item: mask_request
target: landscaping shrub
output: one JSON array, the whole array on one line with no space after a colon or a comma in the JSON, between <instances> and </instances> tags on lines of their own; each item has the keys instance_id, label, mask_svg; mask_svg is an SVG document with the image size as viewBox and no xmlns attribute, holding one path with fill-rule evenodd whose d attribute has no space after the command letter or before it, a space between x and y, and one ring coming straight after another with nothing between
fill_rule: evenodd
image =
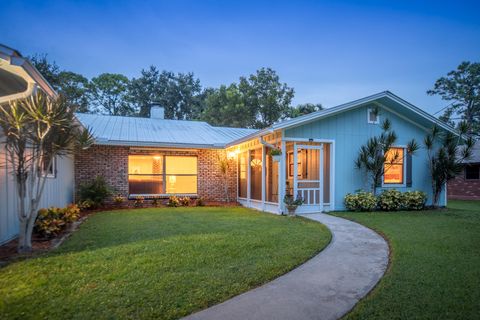
<instances>
[{"instance_id":1,"label":"landscaping shrub","mask_svg":"<svg viewBox=\"0 0 480 320\"><path fill-rule=\"evenodd\" d=\"M113 199L114 204L118 206L121 206L125 201L125 197L124 197L121 195L116 195Z\"/></svg>"},{"instance_id":2,"label":"landscaping shrub","mask_svg":"<svg viewBox=\"0 0 480 320\"><path fill-rule=\"evenodd\" d=\"M403 193L402 198L402 205L404 209L409 210L420 210L424 209L427 200L427 196L425 192L419 191L408 191Z\"/></svg>"},{"instance_id":3,"label":"landscaping shrub","mask_svg":"<svg viewBox=\"0 0 480 320\"><path fill-rule=\"evenodd\" d=\"M178 207L180 205L180 201L178 197L174 196L170 196L168 200L167 206L172 207Z\"/></svg>"},{"instance_id":4,"label":"landscaping shrub","mask_svg":"<svg viewBox=\"0 0 480 320\"><path fill-rule=\"evenodd\" d=\"M94 204L94 202L92 200L88 199L86 200L80 201L78 202L78 206L82 212L83 211L93 208Z\"/></svg>"},{"instance_id":5,"label":"landscaping shrub","mask_svg":"<svg viewBox=\"0 0 480 320\"><path fill-rule=\"evenodd\" d=\"M387 189L389 190L385 190L378 196L377 205L378 209L385 211L394 211L398 210L402 207L403 201L403 196L401 192L395 189Z\"/></svg>"},{"instance_id":6,"label":"landscaping shrub","mask_svg":"<svg viewBox=\"0 0 480 320\"><path fill-rule=\"evenodd\" d=\"M50 238L57 236L61 232L67 227L69 223L76 221L79 217L80 210L77 205L72 204L64 208L60 208L52 207L47 209L45 208L39 210L37 218L35 222L34 231L39 234L45 237Z\"/></svg>"},{"instance_id":7,"label":"landscaping shrub","mask_svg":"<svg viewBox=\"0 0 480 320\"><path fill-rule=\"evenodd\" d=\"M347 209L351 211L373 211L376 207L376 198L373 193L367 192L362 191L355 194L350 194L350 193L345 196L344 202Z\"/></svg>"},{"instance_id":8,"label":"landscaping shrub","mask_svg":"<svg viewBox=\"0 0 480 320\"><path fill-rule=\"evenodd\" d=\"M143 205L145 198L142 196L136 196L134 199L134 207L141 207Z\"/></svg>"},{"instance_id":9,"label":"landscaping shrub","mask_svg":"<svg viewBox=\"0 0 480 320\"><path fill-rule=\"evenodd\" d=\"M102 176L97 176L95 179L88 183L82 184L79 189L79 195L81 201L89 200L93 203L92 208L96 208L102 205L107 198L113 193L110 187Z\"/></svg>"},{"instance_id":10,"label":"landscaping shrub","mask_svg":"<svg viewBox=\"0 0 480 320\"><path fill-rule=\"evenodd\" d=\"M188 197L181 197L183 198L179 198L179 201L182 206L189 206L190 204L191 199Z\"/></svg>"},{"instance_id":11,"label":"landscaping shrub","mask_svg":"<svg viewBox=\"0 0 480 320\"><path fill-rule=\"evenodd\" d=\"M195 202L196 206L201 206L199 207L205 206L205 203L203 198L201 197L199 198L197 198Z\"/></svg>"}]
</instances>

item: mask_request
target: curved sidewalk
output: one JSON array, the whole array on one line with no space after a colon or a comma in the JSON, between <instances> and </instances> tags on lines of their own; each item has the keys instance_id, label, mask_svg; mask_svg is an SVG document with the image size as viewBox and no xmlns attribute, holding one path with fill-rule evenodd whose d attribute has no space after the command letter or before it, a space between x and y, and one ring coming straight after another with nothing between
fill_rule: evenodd
<instances>
[{"instance_id":1,"label":"curved sidewalk","mask_svg":"<svg viewBox=\"0 0 480 320\"><path fill-rule=\"evenodd\" d=\"M338 319L352 309L354 305L372 289L383 275L387 267L389 250L386 241L375 232L361 225L348 220L324 214L310 214L303 217L318 221L327 226L332 233L332 242L320 253L302 265L288 273L262 286L234 297L224 302L184 318L190 320L198 319L219 320L236 319L240 320L295 319Z\"/></svg>"}]
</instances>

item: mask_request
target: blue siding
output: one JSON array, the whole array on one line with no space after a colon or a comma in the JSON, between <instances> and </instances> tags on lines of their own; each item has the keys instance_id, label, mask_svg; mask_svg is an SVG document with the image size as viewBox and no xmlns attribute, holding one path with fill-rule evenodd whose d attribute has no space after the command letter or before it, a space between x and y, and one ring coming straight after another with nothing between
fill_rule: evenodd
<instances>
[{"instance_id":1,"label":"blue siding","mask_svg":"<svg viewBox=\"0 0 480 320\"><path fill-rule=\"evenodd\" d=\"M369 138L381 133L381 125L369 124L367 120L367 106L363 106L336 115L285 130L285 138L299 138L330 139L335 141L335 210L344 210L343 200L345 195L367 187L363 173L355 169L354 162L358 154L360 146L366 143ZM412 158L412 187L394 187L400 191L419 190L426 192L428 196L428 203L431 203L431 185L428 171L426 151L423 147L423 139L427 132L425 129L400 116L380 107L380 124L386 117L392 122L392 128L398 136L397 146L405 146L413 137L421 147ZM445 205L445 198L442 193L440 205Z\"/></svg>"}]
</instances>

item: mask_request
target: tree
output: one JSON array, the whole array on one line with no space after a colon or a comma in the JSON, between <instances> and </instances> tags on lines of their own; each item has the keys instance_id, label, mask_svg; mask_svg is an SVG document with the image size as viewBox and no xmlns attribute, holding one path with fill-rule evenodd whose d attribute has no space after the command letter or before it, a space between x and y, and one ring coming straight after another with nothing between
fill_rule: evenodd
<instances>
[{"instance_id":1,"label":"tree","mask_svg":"<svg viewBox=\"0 0 480 320\"><path fill-rule=\"evenodd\" d=\"M206 91L205 106L200 118L212 125L245 128L254 126L256 122L256 110L246 105L245 100L237 85L233 83L229 86L222 85L217 89L207 89Z\"/></svg>"},{"instance_id":2,"label":"tree","mask_svg":"<svg viewBox=\"0 0 480 320\"><path fill-rule=\"evenodd\" d=\"M399 161L400 154L396 152L389 155L389 151L396 143L397 139L397 135L391 128L391 122L386 118L382 124L382 132L379 136L375 136L369 139L366 144L360 147L360 151L355 163L356 168L363 171L366 176L366 180L374 194L376 194L377 189L381 184L382 177L390 168L393 164ZM407 146L407 153L414 154L418 149L418 145L415 140L411 140Z\"/></svg>"},{"instance_id":3,"label":"tree","mask_svg":"<svg viewBox=\"0 0 480 320\"><path fill-rule=\"evenodd\" d=\"M232 166L232 162L228 157L224 155L224 156L217 155L217 161L221 174L222 174L224 187L225 199L226 202L230 202L228 184L229 172Z\"/></svg>"},{"instance_id":4,"label":"tree","mask_svg":"<svg viewBox=\"0 0 480 320\"><path fill-rule=\"evenodd\" d=\"M318 111L323 110L323 106L319 103L315 104L311 103L306 103L304 104L300 104L295 107L291 107L288 116L289 118L293 118L304 115L314 112Z\"/></svg>"},{"instance_id":5,"label":"tree","mask_svg":"<svg viewBox=\"0 0 480 320\"><path fill-rule=\"evenodd\" d=\"M133 114L134 109L127 100L127 90L129 83L129 79L123 75L117 74L103 73L97 77L93 78L88 86L88 95L90 104L94 110L103 114L124 116Z\"/></svg>"},{"instance_id":6,"label":"tree","mask_svg":"<svg viewBox=\"0 0 480 320\"><path fill-rule=\"evenodd\" d=\"M451 71L444 77L442 77L435 82L433 89L426 91L430 95L440 95L443 100L452 102L446 110L443 119L449 121L453 115L458 115L460 119L466 121L469 127L469 133L478 133L480 129L480 63L462 62L455 70Z\"/></svg>"},{"instance_id":7,"label":"tree","mask_svg":"<svg viewBox=\"0 0 480 320\"><path fill-rule=\"evenodd\" d=\"M472 137L464 137L469 130L467 122L463 121L458 124L459 134L457 135L450 132L443 132L435 125L425 137L424 142L427 151L428 162L431 179L432 191L432 206L437 208L441 193L444 187L449 181L462 172L463 166L462 162L471 156L474 141Z\"/></svg>"},{"instance_id":8,"label":"tree","mask_svg":"<svg viewBox=\"0 0 480 320\"><path fill-rule=\"evenodd\" d=\"M275 71L269 68L260 68L256 73L251 75L247 78L243 77L240 78L239 89L244 97L245 104L256 111L256 120L253 127L258 128L264 128L269 126L288 115L290 110L291 101L294 95L294 90L285 83L280 83L279 78Z\"/></svg>"},{"instance_id":9,"label":"tree","mask_svg":"<svg viewBox=\"0 0 480 320\"><path fill-rule=\"evenodd\" d=\"M81 75L73 72L67 71L63 71L58 74L59 86L59 91L64 97L68 105L74 106L77 112L89 112L88 100L87 93L89 84L88 79Z\"/></svg>"},{"instance_id":10,"label":"tree","mask_svg":"<svg viewBox=\"0 0 480 320\"><path fill-rule=\"evenodd\" d=\"M5 139L5 147L7 154L7 160L11 166L18 196L18 215L20 223L18 252L27 252L31 250L31 237L34 225L38 212L39 203L44 190L46 178L45 170L51 166L54 158L73 154L78 147L85 148L89 146L93 140L89 131L84 129L75 121L74 109L69 107L63 98L52 99L40 92L34 96L12 102L8 105L0 106L0 123Z\"/></svg>"},{"instance_id":11,"label":"tree","mask_svg":"<svg viewBox=\"0 0 480 320\"><path fill-rule=\"evenodd\" d=\"M151 66L148 70L143 69L141 73L141 77L132 79L129 89L129 99L137 107L140 116L149 116L151 103L158 103L165 108L165 117L168 119L177 119L184 120L195 119L199 117L202 108L204 97L199 79L195 78L193 73L176 73L165 71L160 72L156 67Z\"/></svg>"},{"instance_id":12,"label":"tree","mask_svg":"<svg viewBox=\"0 0 480 320\"><path fill-rule=\"evenodd\" d=\"M56 91L60 88L60 80L58 76L60 72L60 68L55 61L51 62L48 59L48 54L35 54L35 55L28 57L32 64L42 75Z\"/></svg>"},{"instance_id":13,"label":"tree","mask_svg":"<svg viewBox=\"0 0 480 320\"><path fill-rule=\"evenodd\" d=\"M55 61L49 62L47 54L37 54L28 58L35 67L53 87L57 92L64 96L67 104L75 106L78 112L89 112L87 95L86 97L88 83L88 79L80 74L68 71L60 71L60 68Z\"/></svg>"}]
</instances>

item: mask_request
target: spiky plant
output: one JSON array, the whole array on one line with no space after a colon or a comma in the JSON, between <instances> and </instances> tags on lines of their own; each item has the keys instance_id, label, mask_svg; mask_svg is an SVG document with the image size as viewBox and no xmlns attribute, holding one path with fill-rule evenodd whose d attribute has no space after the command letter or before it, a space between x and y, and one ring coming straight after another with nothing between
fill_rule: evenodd
<instances>
[{"instance_id":1,"label":"spiky plant","mask_svg":"<svg viewBox=\"0 0 480 320\"><path fill-rule=\"evenodd\" d=\"M77 148L87 148L93 141L90 131L82 128L75 118L73 108L69 107L63 98L51 98L41 91L30 97L14 101L7 105L0 105L0 126L3 132L7 161L12 169L18 197L18 215L20 224L18 248L18 252L28 252L32 249L31 237L38 210L39 204L44 190L46 179L44 168L49 168L57 156L61 157L73 154Z\"/></svg>"},{"instance_id":2,"label":"spiky plant","mask_svg":"<svg viewBox=\"0 0 480 320\"><path fill-rule=\"evenodd\" d=\"M438 207L441 193L444 187L449 181L462 172L463 166L463 161L471 156L474 141L471 136L466 136L469 130L469 125L465 122L461 122L458 126L458 134L454 134L448 131L441 131L438 126L433 126L429 133L425 136L424 143L427 150L428 161L431 179L432 193L432 207Z\"/></svg>"},{"instance_id":3,"label":"spiky plant","mask_svg":"<svg viewBox=\"0 0 480 320\"><path fill-rule=\"evenodd\" d=\"M397 152L389 156L388 157L388 152L395 144L397 140L397 135L392 129L390 119L385 119L381 125L382 133L378 136L371 137L366 144L361 146L359 154L355 162L355 167L365 173L367 182L372 192L376 194L377 189L381 184L382 176L389 170L392 165L400 160L401 155ZM418 149L418 145L415 140L412 139L407 145L407 153L414 154Z\"/></svg>"}]
</instances>

